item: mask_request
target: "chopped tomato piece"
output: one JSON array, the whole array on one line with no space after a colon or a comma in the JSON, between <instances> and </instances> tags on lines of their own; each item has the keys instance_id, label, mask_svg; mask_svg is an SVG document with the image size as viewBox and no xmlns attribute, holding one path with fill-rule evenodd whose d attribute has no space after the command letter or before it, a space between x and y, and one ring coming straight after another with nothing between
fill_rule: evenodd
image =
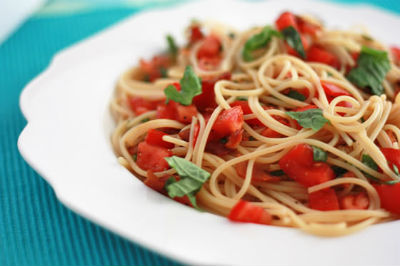
<instances>
[{"instance_id":1,"label":"chopped tomato piece","mask_svg":"<svg viewBox=\"0 0 400 266\"><path fill-rule=\"evenodd\" d=\"M155 176L152 170L148 170L147 173L147 177L144 181L144 184L149 187L159 192L162 192L164 188L166 180L167 180L166 177L159 177Z\"/></svg>"},{"instance_id":2,"label":"chopped tomato piece","mask_svg":"<svg viewBox=\"0 0 400 266\"><path fill-rule=\"evenodd\" d=\"M321 27L315 24L309 22L297 16L297 22L299 29L301 33L310 34L308 35L314 36L318 33L317 32L321 30Z\"/></svg>"},{"instance_id":3,"label":"chopped tomato piece","mask_svg":"<svg viewBox=\"0 0 400 266\"><path fill-rule=\"evenodd\" d=\"M144 170L152 170L153 172L157 172L165 170L169 168L167 161L163 158L172 156L172 151L162 147L151 145L146 142L141 142L138 146L137 160L136 161L137 165Z\"/></svg>"},{"instance_id":4,"label":"chopped tomato piece","mask_svg":"<svg viewBox=\"0 0 400 266\"><path fill-rule=\"evenodd\" d=\"M144 74L145 78L146 79L151 82L159 78L163 77L166 70L171 64L171 60L169 56L163 55L157 55L159 56L154 56L151 60L147 61L143 59L140 60L140 68Z\"/></svg>"},{"instance_id":5,"label":"chopped tomato piece","mask_svg":"<svg viewBox=\"0 0 400 266\"><path fill-rule=\"evenodd\" d=\"M233 149L237 148L241 141L242 141L243 133L243 128L232 133L228 138L228 140L226 144L224 145L228 148Z\"/></svg>"},{"instance_id":6,"label":"chopped tomato piece","mask_svg":"<svg viewBox=\"0 0 400 266\"><path fill-rule=\"evenodd\" d=\"M381 201L381 206L385 209L393 213L400 215L400 183L398 183L391 185L387 184L373 185L374 187L377 191Z\"/></svg>"},{"instance_id":7,"label":"chopped tomato piece","mask_svg":"<svg viewBox=\"0 0 400 266\"><path fill-rule=\"evenodd\" d=\"M205 148L207 152L220 156L226 155L230 153L232 153L233 150L226 147L225 144L221 143L221 141L219 140L209 140L206 145L206 148Z\"/></svg>"},{"instance_id":8,"label":"chopped tomato piece","mask_svg":"<svg viewBox=\"0 0 400 266\"><path fill-rule=\"evenodd\" d=\"M321 84L327 96L330 97L334 98L340 96L351 96L351 94L347 91L343 89L337 85L325 81L321 81Z\"/></svg>"},{"instance_id":9,"label":"chopped tomato piece","mask_svg":"<svg viewBox=\"0 0 400 266\"><path fill-rule=\"evenodd\" d=\"M215 78L203 79L202 82L202 94L198 95L193 98L193 103L197 108L199 111L204 112L208 110L208 109L212 110L216 108L217 104L215 98L214 86L217 81L222 80L230 80L232 75L228 72L227 72Z\"/></svg>"},{"instance_id":10,"label":"chopped tomato piece","mask_svg":"<svg viewBox=\"0 0 400 266\"><path fill-rule=\"evenodd\" d=\"M337 69L338 69L340 65L339 62L338 58L332 53L318 46L314 45L308 50L307 57L307 61L313 62L317 62L329 65Z\"/></svg>"},{"instance_id":11,"label":"chopped tomato piece","mask_svg":"<svg viewBox=\"0 0 400 266\"><path fill-rule=\"evenodd\" d=\"M213 35L208 35L204 40L197 52L197 57L198 59L205 58L212 58L218 56L221 50L221 43L218 37L217 37Z\"/></svg>"},{"instance_id":12,"label":"chopped tomato piece","mask_svg":"<svg viewBox=\"0 0 400 266\"><path fill-rule=\"evenodd\" d=\"M353 209L358 210L367 209L369 205L369 199L365 193L359 193L355 195L349 195L345 196L340 199L340 205L341 209Z\"/></svg>"},{"instance_id":13,"label":"chopped tomato piece","mask_svg":"<svg viewBox=\"0 0 400 266\"><path fill-rule=\"evenodd\" d=\"M199 25L192 25L190 28L190 35L189 39L190 43L194 43L204 38L204 36L201 30Z\"/></svg>"},{"instance_id":14,"label":"chopped tomato piece","mask_svg":"<svg viewBox=\"0 0 400 266\"><path fill-rule=\"evenodd\" d=\"M170 149L174 147L174 144L169 142L164 141L162 138L164 135L168 135L167 134L161 131L154 129L150 129L147 134L145 140L148 144L157 146L165 148Z\"/></svg>"},{"instance_id":15,"label":"chopped tomato piece","mask_svg":"<svg viewBox=\"0 0 400 266\"><path fill-rule=\"evenodd\" d=\"M297 31L298 27L296 17L293 13L289 12L283 12L276 21L275 23L278 30L280 31L290 26L293 26Z\"/></svg>"},{"instance_id":16,"label":"chopped tomato piece","mask_svg":"<svg viewBox=\"0 0 400 266\"><path fill-rule=\"evenodd\" d=\"M228 216L228 219L232 221L239 222L253 223L260 224L264 224L268 225L271 224L272 218L270 214L264 209L262 207L256 206L252 204L249 202L243 200L239 200L237 204L232 208Z\"/></svg>"},{"instance_id":17,"label":"chopped tomato piece","mask_svg":"<svg viewBox=\"0 0 400 266\"><path fill-rule=\"evenodd\" d=\"M280 177L273 176L264 171L258 164L254 164L252 175L252 181L259 182L275 182L280 181ZM247 162L243 162L235 165L235 169L237 173L241 178L245 178L246 176L247 166Z\"/></svg>"},{"instance_id":18,"label":"chopped tomato piece","mask_svg":"<svg viewBox=\"0 0 400 266\"><path fill-rule=\"evenodd\" d=\"M391 167L393 170L393 165L395 165L400 171L400 151L399 149L387 148L381 148L381 151L387 160L390 168Z\"/></svg>"},{"instance_id":19,"label":"chopped tomato piece","mask_svg":"<svg viewBox=\"0 0 400 266\"><path fill-rule=\"evenodd\" d=\"M132 97L128 97L128 101L130 108L137 116L147 112L149 111L156 110L157 106L161 101L156 101L148 100L142 97L136 96L130 96Z\"/></svg>"},{"instance_id":20,"label":"chopped tomato piece","mask_svg":"<svg viewBox=\"0 0 400 266\"><path fill-rule=\"evenodd\" d=\"M232 107L239 106L242 108L244 115L251 114L253 113L250 108L247 101L242 100L238 100L232 103L231 104ZM251 119L246 120L246 124L247 123L252 126L263 126L263 123L257 119L255 118Z\"/></svg>"},{"instance_id":21,"label":"chopped tomato piece","mask_svg":"<svg viewBox=\"0 0 400 266\"><path fill-rule=\"evenodd\" d=\"M322 211L326 211L339 210L339 205L337 196L334 190L330 188L325 188L327 189L320 190L309 194L309 206L310 208Z\"/></svg>"},{"instance_id":22,"label":"chopped tomato piece","mask_svg":"<svg viewBox=\"0 0 400 266\"><path fill-rule=\"evenodd\" d=\"M175 120L176 116L176 104L175 102L170 100L168 103L169 104L161 103L157 106L157 110L156 117L159 119L170 119Z\"/></svg>"},{"instance_id":23,"label":"chopped tomato piece","mask_svg":"<svg viewBox=\"0 0 400 266\"><path fill-rule=\"evenodd\" d=\"M281 138L286 136L282 134L273 130L270 128L266 128L261 132L261 136L262 135L266 137L273 138ZM281 117L277 116L273 116L274 119L287 126L289 125L289 122L285 119Z\"/></svg>"},{"instance_id":24,"label":"chopped tomato piece","mask_svg":"<svg viewBox=\"0 0 400 266\"><path fill-rule=\"evenodd\" d=\"M243 125L244 120L243 119L243 111L241 107L240 106L236 106L229 109L222 111L217 118L212 128L214 134L220 137L228 136L238 130L241 130Z\"/></svg>"},{"instance_id":25,"label":"chopped tomato piece","mask_svg":"<svg viewBox=\"0 0 400 266\"><path fill-rule=\"evenodd\" d=\"M335 175L333 171L328 164L321 162L314 162L313 157L313 152L312 147L307 144L301 144L297 145L281 158L279 162L280 168L291 178L304 186L308 187L329 181L335 177Z\"/></svg>"},{"instance_id":26,"label":"chopped tomato piece","mask_svg":"<svg viewBox=\"0 0 400 266\"><path fill-rule=\"evenodd\" d=\"M391 46L393 47L390 47L392 53L394 57L394 61L397 63L399 63L400 61L400 48L395 46Z\"/></svg>"},{"instance_id":27,"label":"chopped tomato piece","mask_svg":"<svg viewBox=\"0 0 400 266\"><path fill-rule=\"evenodd\" d=\"M179 104L177 104L176 107L176 114L177 114L176 118L178 121L186 124L191 123L192 119L192 117L197 115L197 110L195 106L193 105L186 106Z\"/></svg>"},{"instance_id":28,"label":"chopped tomato piece","mask_svg":"<svg viewBox=\"0 0 400 266\"><path fill-rule=\"evenodd\" d=\"M211 70L215 68L215 67L219 65L222 58L220 56L217 56L213 57L206 57L200 58L198 63L200 68L204 70Z\"/></svg>"}]
</instances>

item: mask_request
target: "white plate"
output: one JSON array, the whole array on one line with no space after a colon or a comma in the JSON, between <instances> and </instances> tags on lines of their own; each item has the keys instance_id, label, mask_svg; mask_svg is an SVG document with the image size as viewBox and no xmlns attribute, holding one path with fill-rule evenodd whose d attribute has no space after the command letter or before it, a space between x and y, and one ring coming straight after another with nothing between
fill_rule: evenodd
<instances>
[{"instance_id":1,"label":"white plate","mask_svg":"<svg viewBox=\"0 0 400 266\"><path fill-rule=\"evenodd\" d=\"M283 11L288 9L301 13L313 13L324 19L330 27L334 26L345 28L355 24L366 24L370 29L372 34L386 43L399 43L398 34L400 19L394 15L364 6L346 6L329 3L308 1L275 1L250 3L226 1L209 1L191 3L171 9L142 12L58 54L47 69L27 86L22 93L20 101L22 110L29 123L20 135L18 146L25 160L51 184L61 202L79 214L125 237L163 254L186 263L216 265L339 265L371 265L400 264L400 221L372 226L364 231L349 236L336 238L323 238L312 236L295 229L231 223L226 219L207 213L202 213L174 202L149 189L118 164L110 146L110 135L113 125L108 108L111 95L118 77L126 68L133 65L143 56L148 57L166 47L164 36L168 32L181 37L183 29L192 18L212 18L244 29L253 25L271 23Z\"/></svg>"}]
</instances>

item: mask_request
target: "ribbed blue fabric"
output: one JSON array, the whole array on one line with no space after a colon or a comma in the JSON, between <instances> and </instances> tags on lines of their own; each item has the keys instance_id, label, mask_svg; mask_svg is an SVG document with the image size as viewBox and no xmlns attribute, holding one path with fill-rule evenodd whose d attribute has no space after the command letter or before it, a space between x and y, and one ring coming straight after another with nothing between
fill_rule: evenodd
<instances>
[{"instance_id":1,"label":"ribbed blue fabric","mask_svg":"<svg viewBox=\"0 0 400 266\"><path fill-rule=\"evenodd\" d=\"M178 265L178 263L163 257L113 234L75 214L60 204L50 186L24 162L18 152L16 144L18 136L26 123L19 109L18 97L25 84L42 71L48 64L55 53L61 49L74 43L137 11L136 9L115 8L104 10L93 10L89 12L73 15L32 17L0 47L0 266L21 265ZM400 3L396 0L369 0L368 2L395 12L400 12ZM336 0L340 2L360 3L358 0Z\"/></svg>"}]
</instances>

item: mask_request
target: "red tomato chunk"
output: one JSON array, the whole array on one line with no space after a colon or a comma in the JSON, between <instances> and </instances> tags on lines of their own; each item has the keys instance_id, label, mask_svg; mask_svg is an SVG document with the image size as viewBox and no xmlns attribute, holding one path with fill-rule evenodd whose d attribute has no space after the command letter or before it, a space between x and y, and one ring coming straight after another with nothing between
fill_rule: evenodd
<instances>
[{"instance_id":1,"label":"red tomato chunk","mask_svg":"<svg viewBox=\"0 0 400 266\"><path fill-rule=\"evenodd\" d=\"M138 146L137 158L136 162L138 166L144 170L150 170L154 172L158 172L160 171L167 170L169 167L167 161L163 158L172 156L172 151L162 147L154 146L156 145L151 145L146 142L141 142Z\"/></svg>"},{"instance_id":2,"label":"red tomato chunk","mask_svg":"<svg viewBox=\"0 0 400 266\"><path fill-rule=\"evenodd\" d=\"M251 223L262 224L268 225L271 224L272 219L270 214L264 209L262 207L256 206L249 202L242 200L240 200L231 210L228 216L228 219L232 221L239 222Z\"/></svg>"}]
</instances>

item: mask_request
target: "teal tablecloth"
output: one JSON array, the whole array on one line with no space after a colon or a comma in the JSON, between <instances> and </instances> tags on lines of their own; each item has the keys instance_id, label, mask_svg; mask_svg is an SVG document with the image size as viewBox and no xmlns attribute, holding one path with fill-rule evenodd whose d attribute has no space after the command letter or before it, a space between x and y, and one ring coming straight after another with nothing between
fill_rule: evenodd
<instances>
[{"instance_id":1,"label":"teal tablecloth","mask_svg":"<svg viewBox=\"0 0 400 266\"><path fill-rule=\"evenodd\" d=\"M59 12L58 6L47 6L29 19L7 40L0 45L0 241L0 266L15 265L178 265L174 262L126 240L78 216L60 204L50 186L26 164L19 154L16 144L18 136L26 123L19 109L18 102L19 95L24 86L47 66L53 55L61 49L74 43L124 18L150 6L143 0L141 6L127 5L110 7L110 0L106 5L104 0L100 8L71 8L68 13ZM399 0L370 0L365 2L396 12L400 12ZM165 5L179 2L166 0L161 2ZM361 2L339 0L337 2ZM49 3L53 4L58 0L54 0Z\"/></svg>"}]
</instances>

